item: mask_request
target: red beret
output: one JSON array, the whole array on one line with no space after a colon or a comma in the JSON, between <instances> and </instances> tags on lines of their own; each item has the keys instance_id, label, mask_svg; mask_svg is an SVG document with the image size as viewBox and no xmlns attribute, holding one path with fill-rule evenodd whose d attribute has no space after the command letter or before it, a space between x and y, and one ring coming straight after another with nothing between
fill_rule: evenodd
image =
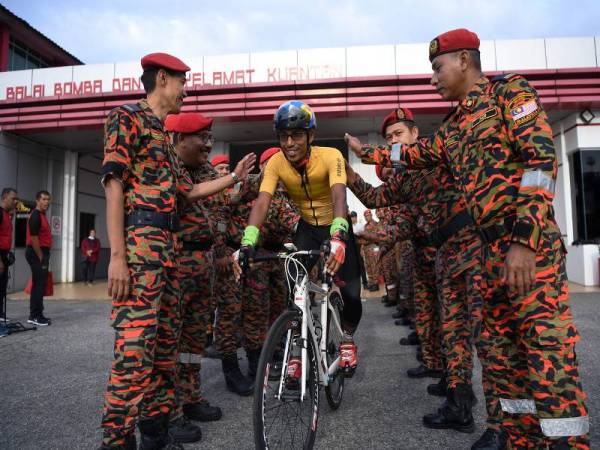
<instances>
[{"instance_id":1,"label":"red beret","mask_svg":"<svg viewBox=\"0 0 600 450\"><path fill-rule=\"evenodd\" d=\"M229 164L229 156L225 155L218 155L214 157L213 157L211 161L211 165L214 167L221 164Z\"/></svg>"},{"instance_id":2,"label":"red beret","mask_svg":"<svg viewBox=\"0 0 600 450\"><path fill-rule=\"evenodd\" d=\"M143 69L151 67L156 67L174 71L177 72L186 72L191 70L189 66L179 59L171 55L164 53L152 53L145 56L141 59L141 65Z\"/></svg>"},{"instance_id":3,"label":"red beret","mask_svg":"<svg viewBox=\"0 0 600 450\"><path fill-rule=\"evenodd\" d=\"M206 117L199 113L195 112L185 112L178 114L173 114L166 117L165 124L165 129L168 131L189 134L194 133L206 129L210 129L214 119Z\"/></svg>"},{"instance_id":4,"label":"red beret","mask_svg":"<svg viewBox=\"0 0 600 450\"><path fill-rule=\"evenodd\" d=\"M281 151L282 150L278 147L272 147L267 149L261 154L260 159L260 164L263 164L269 160L272 156Z\"/></svg>"},{"instance_id":5,"label":"red beret","mask_svg":"<svg viewBox=\"0 0 600 450\"><path fill-rule=\"evenodd\" d=\"M462 28L460 29L452 30L442 34L432 40L429 47L429 60L432 61L439 55L465 49L479 50L480 40L476 34L466 29Z\"/></svg>"},{"instance_id":6,"label":"red beret","mask_svg":"<svg viewBox=\"0 0 600 450\"><path fill-rule=\"evenodd\" d=\"M409 109L405 108L398 108L387 115L384 119L381 128L381 134L385 139L386 129L387 127L392 124L403 121L409 121L414 122L414 118L412 113Z\"/></svg>"}]
</instances>

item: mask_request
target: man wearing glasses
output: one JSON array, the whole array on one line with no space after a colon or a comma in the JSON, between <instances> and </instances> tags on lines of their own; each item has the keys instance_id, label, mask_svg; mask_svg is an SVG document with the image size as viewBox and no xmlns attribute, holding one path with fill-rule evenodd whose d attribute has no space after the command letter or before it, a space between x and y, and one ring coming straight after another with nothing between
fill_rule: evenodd
<instances>
[{"instance_id":1,"label":"man wearing glasses","mask_svg":"<svg viewBox=\"0 0 600 450\"><path fill-rule=\"evenodd\" d=\"M330 240L331 251L325 266L340 288L344 304L342 316L343 340L340 346L341 367L346 376L352 376L357 366L357 348L352 338L362 315L362 308L360 296L360 271L357 250L347 219L345 163L341 152L334 148L321 147L312 145L315 136L316 118L310 107L301 101L293 100L282 104L274 115L274 127L283 151L272 156L266 166L257 201L252 209L242 242L242 251L250 254L258 242L260 225L264 222L279 181L283 184L291 200L299 209L301 216L294 239L295 246L300 250L319 249L324 241Z\"/></svg>"}]
</instances>

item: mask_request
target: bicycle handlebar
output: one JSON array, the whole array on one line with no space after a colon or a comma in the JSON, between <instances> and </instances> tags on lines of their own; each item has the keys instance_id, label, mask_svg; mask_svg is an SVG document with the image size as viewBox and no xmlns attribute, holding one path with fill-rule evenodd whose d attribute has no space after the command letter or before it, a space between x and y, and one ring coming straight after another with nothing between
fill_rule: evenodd
<instances>
[{"instance_id":1,"label":"bicycle handlebar","mask_svg":"<svg viewBox=\"0 0 600 450\"><path fill-rule=\"evenodd\" d=\"M321 250L305 250L303 251L296 251L288 253L286 252L275 253L271 253L264 255L255 256L250 259L250 262L260 262L273 260L278 259L284 259L292 255L297 256L317 256L321 255Z\"/></svg>"}]
</instances>

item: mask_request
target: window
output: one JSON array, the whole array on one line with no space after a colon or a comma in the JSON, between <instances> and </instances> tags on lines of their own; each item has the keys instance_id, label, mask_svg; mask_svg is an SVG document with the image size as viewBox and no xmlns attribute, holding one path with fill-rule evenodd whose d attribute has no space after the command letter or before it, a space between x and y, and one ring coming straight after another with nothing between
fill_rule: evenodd
<instances>
[{"instance_id":1,"label":"window","mask_svg":"<svg viewBox=\"0 0 600 450\"><path fill-rule=\"evenodd\" d=\"M575 152L572 156L572 163L574 177L576 208L576 215L577 229L576 240L585 243L600 242L600 150L585 150Z\"/></svg>"},{"instance_id":2,"label":"window","mask_svg":"<svg viewBox=\"0 0 600 450\"><path fill-rule=\"evenodd\" d=\"M22 43L11 38L9 45L9 63L8 70L10 71L41 68L48 67L48 64L42 57Z\"/></svg>"}]
</instances>

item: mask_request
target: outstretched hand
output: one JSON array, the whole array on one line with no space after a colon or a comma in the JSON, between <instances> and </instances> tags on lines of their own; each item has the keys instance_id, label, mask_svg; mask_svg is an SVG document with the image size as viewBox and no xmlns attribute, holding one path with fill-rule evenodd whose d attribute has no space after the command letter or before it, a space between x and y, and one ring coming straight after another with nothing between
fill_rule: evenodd
<instances>
[{"instance_id":1,"label":"outstretched hand","mask_svg":"<svg viewBox=\"0 0 600 450\"><path fill-rule=\"evenodd\" d=\"M348 133L344 134L344 138L348 146L348 149L352 151L358 158L362 158L363 155L362 144L359 139L353 136Z\"/></svg>"},{"instance_id":2,"label":"outstretched hand","mask_svg":"<svg viewBox=\"0 0 600 450\"><path fill-rule=\"evenodd\" d=\"M252 153L246 155L243 159L239 161L234 170L235 173L239 180L241 181L247 178L248 174L254 169L256 161L256 154Z\"/></svg>"}]
</instances>

